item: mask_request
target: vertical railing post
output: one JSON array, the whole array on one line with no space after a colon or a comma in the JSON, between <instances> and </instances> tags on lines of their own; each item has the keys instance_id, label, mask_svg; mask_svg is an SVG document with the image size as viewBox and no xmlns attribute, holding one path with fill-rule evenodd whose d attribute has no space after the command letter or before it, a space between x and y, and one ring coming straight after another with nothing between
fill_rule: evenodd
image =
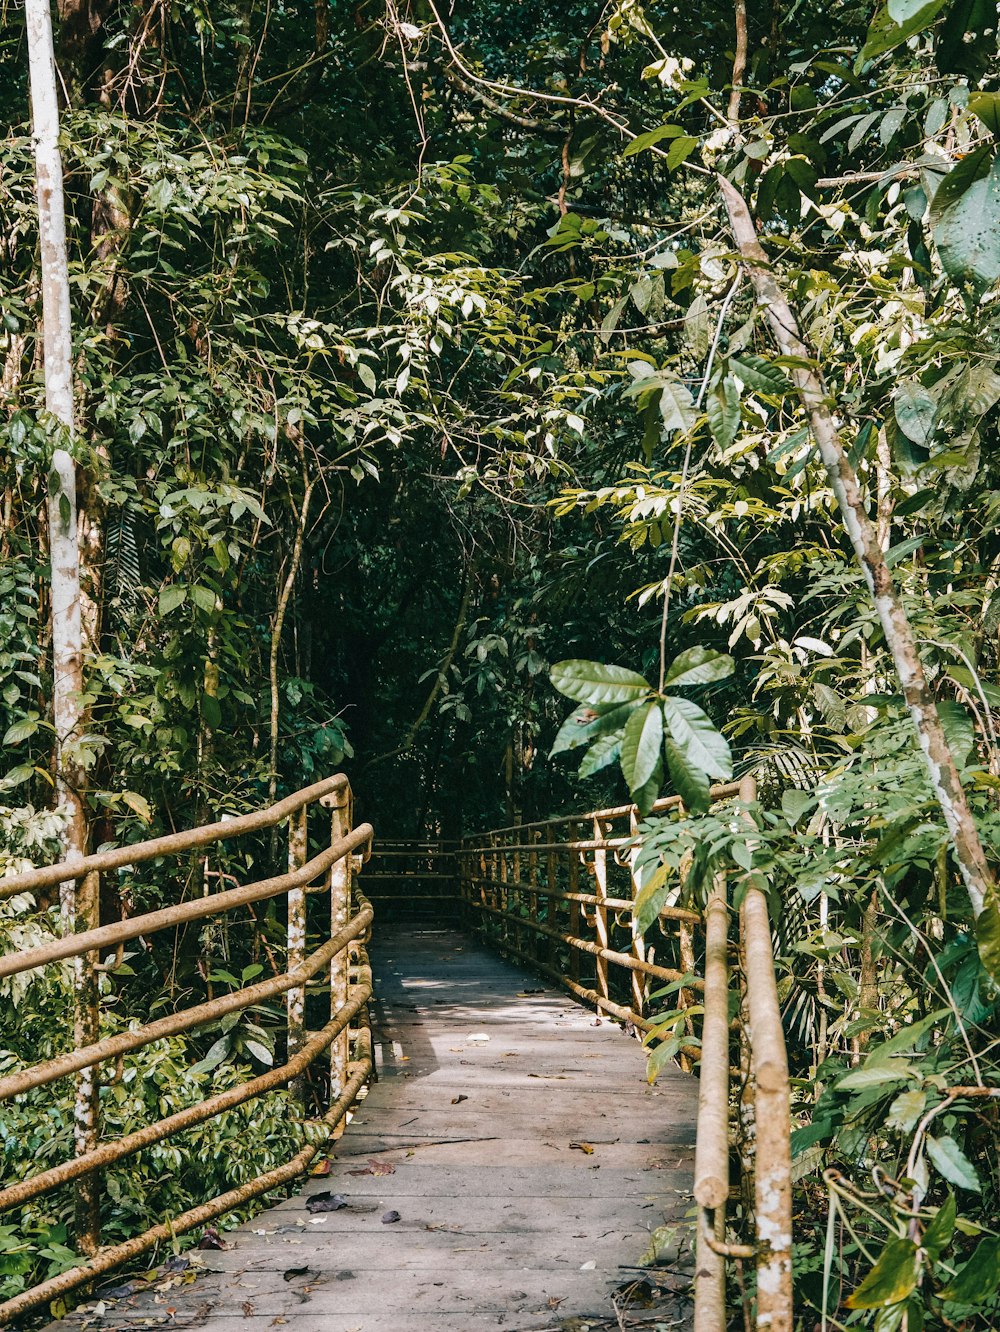
<instances>
[{"instance_id":1,"label":"vertical railing post","mask_svg":"<svg viewBox=\"0 0 1000 1332\"><path fill-rule=\"evenodd\" d=\"M750 1031L751 1067L754 1081L755 1139L756 1145L754 1181L757 1242L757 1327L772 1332L792 1332L792 1217L789 1072L775 977L772 938L765 892L751 883L741 905L741 930L745 960L747 1005ZM756 785L751 777L741 783L740 798L747 804L756 799Z\"/></svg>"},{"instance_id":2,"label":"vertical railing post","mask_svg":"<svg viewBox=\"0 0 1000 1332\"><path fill-rule=\"evenodd\" d=\"M729 1001L727 884L723 874L715 879L705 910L705 981L697 1126L694 1193L697 1205L694 1332L726 1332L726 1274L724 1257L710 1246L709 1240L725 1241L725 1208L729 1192Z\"/></svg>"},{"instance_id":3,"label":"vertical railing post","mask_svg":"<svg viewBox=\"0 0 1000 1332\"><path fill-rule=\"evenodd\" d=\"M331 938L347 926L350 917L353 871L352 855L347 854L335 862L330 873L330 932ZM352 829L352 815L349 790L343 789L323 798L321 803L331 811L331 845L346 837ZM330 961L330 1004L331 1018L335 1016L347 1002L349 987L349 952L345 948ZM349 1056L349 1032L345 1029L332 1043L330 1052L331 1066L331 1101L341 1094L347 1081Z\"/></svg>"},{"instance_id":4,"label":"vertical railing post","mask_svg":"<svg viewBox=\"0 0 1000 1332\"><path fill-rule=\"evenodd\" d=\"M644 1016L648 990L648 977L642 971L634 970L630 972L633 1011L640 1017ZM646 946L642 935L637 931L634 913L631 918L631 953L637 960L646 961ZM636 845L629 853L628 858L630 894L633 903L638 893L638 885L635 873L635 867L639 849ZM629 815L630 835L634 837L637 832L639 822L637 812L633 807Z\"/></svg>"},{"instance_id":5,"label":"vertical railing post","mask_svg":"<svg viewBox=\"0 0 1000 1332\"><path fill-rule=\"evenodd\" d=\"M307 932L307 898L305 885L289 889L287 897L287 969L291 971L303 964L306 954ZM289 1059L300 1050L305 1040L305 1014L306 992L304 986L289 990L286 999L287 1052ZM288 827L288 871L293 872L306 864L308 856L308 808L304 806L290 816ZM305 1109L305 1074L291 1082L290 1090L293 1101L301 1115Z\"/></svg>"},{"instance_id":6,"label":"vertical railing post","mask_svg":"<svg viewBox=\"0 0 1000 1332\"><path fill-rule=\"evenodd\" d=\"M504 913L500 921L501 929L501 944L506 950L517 949L519 940L519 932L512 918L511 905L512 895L508 885L508 854L504 841L506 834L499 834L496 839L498 854L500 909Z\"/></svg>"},{"instance_id":7,"label":"vertical railing post","mask_svg":"<svg viewBox=\"0 0 1000 1332\"><path fill-rule=\"evenodd\" d=\"M551 891L559 891L557 853L552 843L555 836L554 828L550 827L542 833L550 845L546 853L546 887ZM537 937L541 943L544 953L544 961L550 966L555 966L558 970L562 970L557 952L558 944L551 936L538 934ZM558 922L559 898L546 895L545 900L545 909L546 923L550 928Z\"/></svg>"},{"instance_id":8,"label":"vertical railing post","mask_svg":"<svg viewBox=\"0 0 1000 1332\"><path fill-rule=\"evenodd\" d=\"M579 877L580 853L571 845L568 850L568 888L571 893L577 893L580 889ZM575 938L581 938L581 903L572 900L569 904L569 933ZM580 983L580 950L571 947L569 962L569 975L574 982ZM568 840L571 844L579 839L579 830L575 821L567 825Z\"/></svg>"},{"instance_id":9,"label":"vertical railing post","mask_svg":"<svg viewBox=\"0 0 1000 1332\"><path fill-rule=\"evenodd\" d=\"M89 952L74 959L74 1045L78 1050L99 1040L100 1015L97 970L99 953ZM76 1156L80 1156L95 1150L100 1143L99 1100L99 1065L79 1071L76 1078L74 1113L74 1143ZM84 1255L91 1256L99 1249L101 1237L101 1172L96 1170L81 1178L76 1186L75 1205L75 1227L78 1247ZM100 925L100 875L91 871L76 884L72 902L72 928L77 934Z\"/></svg>"},{"instance_id":10,"label":"vertical railing post","mask_svg":"<svg viewBox=\"0 0 1000 1332\"><path fill-rule=\"evenodd\" d=\"M594 867L595 895L600 899L607 899L607 848L596 845L594 852ZM607 909L600 900L594 910L596 941L599 947L609 948L608 913ZM606 999L610 997L608 969L608 959L598 955L595 959L596 965L596 990L599 996ZM593 821L593 841L597 844L604 842L604 832L600 819L595 817Z\"/></svg>"},{"instance_id":11,"label":"vertical railing post","mask_svg":"<svg viewBox=\"0 0 1000 1332\"><path fill-rule=\"evenodd\" d=\"M538 828L532 828L528 835L528 841L531 848L528 854L529 874L529 882L532 887L538 886L538 853L533 844L539 840L539 832ZM536 891L529 894L529 910L532 921L537 925L539 914L539 898ZM529 950L529 955L537 960L540 952L540 936L536 930L532 928Z\"/></svg>"}]
</instances>

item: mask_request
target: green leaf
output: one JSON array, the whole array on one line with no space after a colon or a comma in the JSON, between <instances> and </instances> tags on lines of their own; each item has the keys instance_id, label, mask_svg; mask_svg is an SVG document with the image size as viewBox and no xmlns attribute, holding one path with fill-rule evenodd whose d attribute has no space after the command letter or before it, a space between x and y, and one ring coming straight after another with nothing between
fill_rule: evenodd
<instances>
[{"instance_id":1,"label":"green leaf","mask_svg":"<svg viewBox=\"0 0 1000 1332\"><path fill-rule=\"evenodd\" d=\"M705 406L710 428L713 436L721 448L728 449L734 442L739 430L741 418L739 389L733 377L728 375L709 393Z\"/></svg>"},{"instance_id":2,"label":"green leaf","mask_svg":"<svg viewBox=\"0 0 1000 1332\"><path fill-rule=\"evenodd\" d=\"M25 718L12 724L7 730L3 739L4 746L13 746L34 735L39 730L39 722L37 718Z\"/></svg>"},{"instance_id":3,"label":"green leaf","mask_svg":"<svg viewBox=\"0 0 1000 1332\"><path fill-rule=\"evenodd\" d=\"M942 1024L942 1020L950 1017L953 1011L949 1008L940 1008L914 1023L908 1023L890 1039L876 1046L872 1051L865 1063L866 1067L883 1064L894 1055L914 1050L920 1041L930 1032Z\"/></svg>"},{"instance_id":4,"label":"green leaf","mask_svg":"<svg viewBox=\"0 0 1000 1332\"><path fill-rule=\"evenodd\" d=\"M730 358L730 368L748 387L755 391L773 395L782 395L789 391L790 385L782 370L756 355L744 354L743 356Z\"/></svg>"},{"instance_id":5,"label":"green leaf","mask_svg":"<svg viewBox=\"0 0 1000 1332\"><path fill-rule=\"evenodd\" d=\"M144 822L149 823L152 818L152 813L148 802L145 797L135 791L124 791L121 797L123 803L141 818Z\"/></svg>"},{"instance_id":6,"label":"green leaf","mask_svg":"<svg viewBox=\"0 0 1000 1332\"><path fill-rule=\"evenodd\" d=\"M732 657L710 648L698 645L686 650L674 658L667 670L664 679L665 684L679 687L698 685L721 680L731 675L736 667Z\"/></svg>"},{"instance_id":7,"label":"green leaf","mask_svg":"<svg viewBox=\"0 0 1000 1332\"><path fill-rule=\"evenodd\" d=\"M994 157L993 146L987 143L959 161L942 178L930 204L929 217L932 228L936 226L946 211L960 200L963 194L978 180L987 175Z\"/></svg>"},{"instance_id":8,"label":"green leaf","mask_svg":"<svg viewBox=\"0 0 1000 1332\"><path fill-rule=\"evenodd\" d=\"M698 144L697 138L691 136L684 135L675 138L668 151L666 165L668 170L674 170L684 162Z\"/></svg>"},{"instance_id":9,"label":"green leaf","mask_svg":"<svg viewBox=\"0 0 1000 1332\"><path fill-rule=\"evenodd\" d=\"M273 1053L257 1040L247 1039L244 1043L245 1048L253 1057L269 1068L274 1063Z\"/></svg>"},{"instance_id":10,"label":"green leaf","mask_svg":"<svg viewBox=\"0 0 1000 1332\"><path fill-rule=\"evenodd\" d=\"M955 700L944 700L936 704L936 710L949 747L957 765L961 769L967 763L975 747L975 728L971 717L963 706Z\"/></svg>"},{"instance_id":11,"label":"green leaf","mask_svg":"<svg viewBox=\"0 0 1000 1332\"><path fill-rule=\"evenodd\" d=\"M889 1239L875 1264L861 1284L847 1299L847 1306L853 1309L878 1309L899 1303L908 1297L916 1286L917 1270L917 1244L908 1238L895 1237Z\"/></svg>"},{"instance_id":12,"label":"green leaf","mask_svg":"<svg viewBox=\"0 0 1000 1332\"><path fill-rule=\"evenodd\" d=\"M708 778L704 772L689 761L684 750L668 737L664 742L664 750L671 779L678 794L690 812L702 813L707 812L710 802L710 787Z\"/></svg>"},{"instance_id":13,"label":"green leaf","mask_svg":"<svg viewBox=\"0 0 1000 1332\"><path fill-rule=\"evenodd\" d=\"M210 1072L224 1061L229 1053L230 1046L228 1036L224 1035L215 1041L203 1059L192 1065L189 1071L192 1074Z\"/></svg>"},{"instance_id":14,"label":"green leaf","mask_svg":"<svg viewBox=\"0 0 1000 1332\"><path fill-rule=\"evenodd\" d=\"M200 585L195 585L190 588L190 595L193 602L202 610L206 612L213 612L216 607L216 595L210 588Z\"/></svg>"},{"instance_id":15,"label":"green leaf","mask_svg":"<svg viewBox=\"0 0 1000 1332\"><path fill-rule=\"evenodd\" d=\"M978 91L971 94L968 101L968 108L993 135L1000 136L1000 94Z\"/></svg>"},{"instance_id":16,"label":"green leaf","mask_svg":"<svg viewBox=\"0 0 1000 1332\"><path fill-rule=\"evenodd\" d=\"M663 761L658 757L656 766L652 775L647 783L631 793L640 814L644 816L650 812L659 795L663 780Z\"/></svg>"},{"instance_id":17,"label":"green leaf","mask_svg":"<svg viewBox=\"0 0 1000 1332\"><path fill-rule=\"evenodd\" d=\"M931 0L917 10L903 23L895 23L886 6L877 12L870 26L867 41L855 64L856 71L873 58L892 49L931 24L950 0Z\"/></svg>"},{"instance_id":18,"label":"green leaf","mask_svg":"<svg viewBox=\"0 0 1000 1332\"><path fill-rule=\"evenodd\" d=\"M943 266L952 278L969 284L978 291L990 286L1000 277L1000 160L994 160L988 175L972 184L955 204L947 209L934 229L934 238Z\"/></svg>"},{"instance_id":19,"label":"green leaf","mask_svg":"<svg viewBox=\"0 0 1000 1332\"><path fill-rule=\"evenodd\" d=\"M185 602L187 595L187 587L179 584L173 584L161 588L158 600L158 608L160 616L165 616Z\"/></svg>"},{"instance_id":20,"label":"green leaf","mask_svg":"<svg viewBox=\"0 0 1000 1332\"><path fill-rule=\"evenodd\" d=\"M911 1133L925 1111L927 1099L926 1091L912 1088L899 1094L891 1103L886 1123L887 1127L896 1129L905 1134Z\"/></svg>"},{"instance_id":21,"label":"green leaf","mask_svg":"<svg viewBox=\"0 0 1000 1332\"><path fill-rule=\"evenodd\" d=\"M994 980L1000 983L1000 909L994 892L988 896L985 905L976 922L976 935L979 957L983 967Z\"/></svg>"},{"instance_id":22,"label":"green leaf","mask_svg":"<svg viewBox=\"0 0 1000 1332\"><path fill-rule=\"evenodd\" d=\"M808 792L796 789L788 789L783 792L781 798L782 811L790 826L794 827L806 812L814 806L816 802L815 796Z\"/></svg>"},{"instance_id":23,"label":"green leaf","mask_svg":"<svg viewBox=\"0 0 1000 1332\"><path fill-rule=\"evenodd\" d=\"M686 763L711 778L727 782L732 776L732 759L728 743L705 712L695 704L683 698L670 696L663 699L663 714L673 742L681 752Z\"/></svg>"},{"instance_id":24,"label":"green leaf","mask_svg":"<svg viewBox=\"0 0 1000 1332\"><path fill-rule=\"evenodd\" d=\"M948 1246L953 1238L957 1213L955 1196L949 1192L947 1199L939 1208L925 1229L922 1241L922 1246L934 1261Z\"/></svg>"},{"instance_id":25,"label":"green leaf","mask_svg":"<svg viewBox=\"0 0 1000 1332\"><path fill-rule=\"evenodd\" d=\"M601 736L592 744L583 759L578 771L581 778L586 778L617 761L620 757L622 745L622 736L620 732Z\"/></svg>"},{"instance_id":26,"label":"green leaf","mask_svg":"<svg viewBox=\"0 0 1000 1332\"><path fill-rule=\"evenodd\" d=\"M624 730L621 745L621 768L630 792L634 794L649 782L660 759L660 752L663 736L663 715L658 701L653 700L635 710L629 718Z\"/></svg>"},{"instance_id":27,"label":"green leaf","mask_svg":"<svg viewBox=\"0 0 1000 1332\"><path fill-rule=\"evenodd\" d=\"M837 1090L849 1090L853 1091L866 1090L881 1086L886 1086L906 1080L916 1075L915 1069L908 1062L895 1065L869 1066L853 1069L839 1079L835 1085Z\"/></svg>"},{"instance_id":28,"label":"green leaf","mask_svg":"<svg viewBox=\"0 0 1000 1332\"><path fill-rule=\"evenodd\" d=\"M550 757L590 743L598 737L621 732L630 714L639 703L639 699L625 704L604 705L596 709L587 704L576 709L561 726L550 751Z\"/></svg>"},{"instance_id":29,"label":"green leaf","mask_svg":"<svg viewBox=\"0 0 1000 1332\"><path fill-rule=\"evenodd\" d=\"M636 673L618 666L576 659L568 659L554 664L550 671L550 679L557 690L572 699L596 707L603 704L639 701L651 692L648 682Z\"/></svg>"},{"instance_id":30,"label":"green leaf","mask_svg":"<svg viewBox=\"0 0 1000 1332\"><path fill-rule=\"evenodd\" d=\"M927 0L888 0L887 8L889 16L895 25L903 25L919 14L921 10L927 6Z\"/></svg>"},{"instance_id":31,"label":"green leaf","mask_svg":"<svg viewBox=\"0 0 1000 1332\"><path fill-rule=\"evenodd\" d=\"M633 156L655 145L664 139L673 139L683 135L683 130L678 125L666 124L640 134L628 144L624 151L623 156L628 157Z\"/></svg>"},{"instance_id":32,"label":"green leaf","mask_svg":"<svg viewBox=\"0 0 1000 1332\"><path fill-rule=\"evenodd\" d=\"M1000 1284L1000 1239L994 1236L988 1236L981 1241L966 1264L958 1271L952 1281L938 1293L942 1300L962 1304L979 1305L992 1297Z\"/></svg>"},{"instance_id":33,"label":"green leaf","mask_svg":"<svg viewBox=\"0 0 1000 1332\"><path fill-rule=\"evenodd\" d=\"M660 865L643 885L635 898L634 907L634 915L637 932L642 936L658 918L660 912L671 890L677 887L676 882L671 879L667 865Z\"/></svg>"},{"instance_id":34,"label":"green leaf","mask_svg":"<svg viewBox=\"0 0 1000 1332\"><path fill-rule=\"evenodd\" d=\"M658 402L664 430L684 431L690 429L696 419L692 396L689 389L678 381L671 378L664 381Z\"/></svg>"},{"instance_id":35,"label":"green leaf","mask_svg":"<svg viewBox=\"0 0 1000 1332\"><path fill-rule=\"evenodd\" d=\"M936 426L938 406L936 398L916 380L901 384L897 389L894 398L894 414L900 430L912 442L925 447L931 442Z\"/></svg>"},{"instance_id":36,"label":"green leaf","mask_svg":"<svg viewBox=\"0 0 1000 1332\"><path fill-rule=\"evenodd\" d=\"M951 1183L974 1192L981 1192L981 1185L974 1167L965 1155L955 1140L949 1136L938 1138L928 1135L926 1139L926 1149L931 1162L942 1176Z\"/></svg>"}]
</instances>

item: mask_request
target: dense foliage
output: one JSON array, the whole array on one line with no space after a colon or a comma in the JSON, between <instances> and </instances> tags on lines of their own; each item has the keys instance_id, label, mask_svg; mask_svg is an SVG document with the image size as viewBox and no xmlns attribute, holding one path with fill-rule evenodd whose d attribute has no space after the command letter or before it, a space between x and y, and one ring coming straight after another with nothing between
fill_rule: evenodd
<instances>
[{"instance_id":1,"label":"dense foliage","mask_svg":"<svg viewBox=\"0 0 1000 1332\"><path fill-rule=\"evenodd\" d=\"M93 845L133 840L253 806L348 762L363 813L390 835L442 833L581 807L630 790L645 811L660 790L682 793L692 817L641 825L647 912L683 861L696 897L721 865L769 886L796 1089L800 1325L986 1329L998 1323L997 984L977 952L972 913L867 585L853 554L787 356L779 355L730 232L715 173L741 190L827 391L915 636L988 859L1000 863L1000 596L997 285L1000 280L1000 99L996 7L976 0L737 4L468 4L210 5L63 0L58 34L74 309L88 725L81 743ZM49 813L53 759L44 494L55 430L42 405L36 224L21 16L9 7L0 48L0 283L3 413L0 647L4 854L39 862L56 854L58 816ZM269 1054L266 1012L253 1030L155 1048L110 1089L125 1123L165 1080L179 1101ZM129 1015L130 976L167 1005L225 970L259 967L260 941L199 937L174 966L149 954L107 979L109 1028ZM0 1232L0 1271L14 1283L67 1262L67 1214L58 1200ZM3 1029L60 1042L59 992L0 990ZM152 1196L136 1172L116 1175L113 1228L192 1196L143 1159L165 1190ZM758 775L755 834L704 810L708 784L733 772ZM3 948L58 926L45 902L0 905ZM147 876L102 904L107 917L178 896L185 882ZM252 1113L258 1163L271 1162L278 1098ZM12 1174L31 1164L19 1118L1 1128ZM66 1107L51 1100L47 1152L67 1133ZM40 1052L5 1035L7 1066ZM588 746L579 775L558 755ZM211 1132L240 1133L250 1120L230 1116ZM579 705L569 721L552 684Z\"/></svg>"}]
</instances>

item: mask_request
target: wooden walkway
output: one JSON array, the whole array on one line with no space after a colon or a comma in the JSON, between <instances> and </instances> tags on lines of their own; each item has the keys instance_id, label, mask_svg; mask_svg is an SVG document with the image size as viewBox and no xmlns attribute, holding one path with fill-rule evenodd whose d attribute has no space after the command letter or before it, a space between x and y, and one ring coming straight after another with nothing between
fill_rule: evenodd
<instances>
[{"instance_id":1,"label":"wooden walkway","mask_svg":"<svg viewBox=\"0 0 1000 1332\"><path fill-rule=\"evenodd\" d=\"M65 1332L68 1326L119 1329L160 1326L230 1332L287 1326L295 1332L527 1332L635 1327L688 1329L689 1250L667 1251L654 1276L645 1280L639 1264L656 1228L683 1218L689 1210L697 1082L678 1071L667 1072L653 1089L645 1084L643 1051L617 1027L452 930L378 925L372 953L378 995L373 1020L380 1076L337 1145L331 1173L227 1236L228 1249L190 1254L206 1271L191 1282L187 1271L143 1294L87 1305L51 1330ZM318 1195L341 1196L345 1205L318 1212Z\"/></svg>"}]
</instances>

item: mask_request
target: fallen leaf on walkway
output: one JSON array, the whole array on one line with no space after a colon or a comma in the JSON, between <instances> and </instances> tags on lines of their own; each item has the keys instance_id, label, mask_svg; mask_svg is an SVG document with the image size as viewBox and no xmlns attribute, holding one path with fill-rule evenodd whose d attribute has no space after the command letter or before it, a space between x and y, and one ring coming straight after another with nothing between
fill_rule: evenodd
<instances>
[{"instance_id":1,"label":"fallen leaf on walkway","mask_svg":"<svg viewBox=\"0 0 1000 1332\"><path fill-rule=\"evenodd\" d=\"M390 1210L383 1214L381 1220L383 1224L390 1224L398 1222L401 1218L400 1213L396 1210Z\"/></svg>"},{"instance_id":2,"label":"fallen leaf on walkway","mask_svg":"<svg viewBox=\"0 0 1000 1332\"><path fill-rule=\"evenodd\" d=\"M312 1195L307 1200L306 1205L308 1212L325 1212L336 1211L349 1205L345 1197L339 1194L333 1194L328 1191Z\"/></svg>"},{"instance_id":3,"label":"fallen leaf on walkway","mask_svg":"<svg viewBox=\"0 0 1000 1332\"><path fill-rule=\"evenodd\" d=\"M228 1244L222 1237L216 1228L208 1226L205 1230L196 1247L201 1250L224 1250L228 1248Z\"/></svg>"},{"instance_id":4,"label":"fallen leaf on walkway","mask_svg":"<svg viewBox=\"0 0 1000 1332\"><path fill-rule=\"evenodd\" d=\"M283 1274L283 1280L287 1282L309 1275L310 1271L308 1266L299 1267L286 1269Z\"/></svg>"},{"instance_id":5,"label":"fallen leaf on walkway","mask_svg":"<svg viewBox=\"0 0 1000 1332\"><path fill-rule=\"evenodd\" d=\"M534 1072L529 1072L527 1076L533 1078L548 1080L569 1080L563 1075L547 1075Z\"/></svg>"},{"instance_id":6,"label":"fallen leaf on walkway","mask_svg":"<svg viewBox=\"0 0 1000 1332\"><path fill-rule=\"evenodd\" d=\"M312 1177L325 1177L330 1174L332 1164L329 1158L321 1158L313 1167L310 1172Z\"/></svg>"},{"instance_id":7,"label":"fallen leaf on walkway","mask_svg":"<svg viewBox=\"0 0 1000 1332\"><path fill-rule=\"evenodd\" d=\"M466 1040L477 1042L486 1042L490 1040L490 1036L485 1033L472 1033L467 1036Z\"/></svg>"},{"instance_id":8,"label":"fallen leaf on walkway","mask_svg":"<svg viewBox=\"0 0 1000 1332\"><path fill-rule=\"evenodd\" d=\"M517 992L517 997L522 998L530 997L536 995L545 993L544 988L538 988L534 989L527 989L523 991Z\"/></svg>"},{"instance_id":9,"label":"fallen leaf on walkway","mask_svg":"<svg viewBox=\"0 0 1000 1332\"><path fill-rule=\"evenodd\" d=\"M369 1157L368 1165L363 1168L349 1171L350 1176L373 1176L378 1177L391 1175L395 1173L395 1165Z\"/></svg>"},{"instance_id":10,"label":"fallen leaf on walkway","mask_svg":"<svg viewBox=\"0 0 1000 1332\"><path fill-rule=\"evenodd\" d=\"M565 1297L550 1297L547 1302L547 1307L552 1310L556 1310L564 1301Z\"/></svg>"},{"instance_id":11,"label":"fallen leaf on walkway","mask_svg":"<svg viewBox=\"0 0 1000 1332\"><path fill-rule=\"evenodd\" d=\"M468 1096L464 1094L460 1094L450 1100L452 1105L456 1105L468 1100Z\"/></svg>"},{"instance_id":12,"label":"fallen leaf on walkway","mask_svg":"<svg viewBox=\"0 0 1000 1332\"><path fill-rule=\"evenodd\" d=\"M463 1229L462 1225L458 1225L447 1223L425 1223L425 1229L434 1232L442 1232L461 1233Z\"/></svg>"},{"instance_id":13,"label":"fallen leaf on walkway","mask_svg":"<svg viewBox=\"0 0 1000 1332\"><path fill-rule=\"evenodd\" d=\"M588 1155L592 1155L594 1152L594 1147L589 1143L581 1141L573 1141L569 1143L570 1149L576 1149Z\"/></svg>"},{"instance_id":14,"label":"fallen leaf on walkway","mask_svg":"<svg viewBox=\"0 0 1000 1332\"><path fill-rule=\"evenodd\" d=\"M579 1270L583 1271L596 1270L596 1260L589 1260L580 1266Z\"/></svg>"}]
</instances>

